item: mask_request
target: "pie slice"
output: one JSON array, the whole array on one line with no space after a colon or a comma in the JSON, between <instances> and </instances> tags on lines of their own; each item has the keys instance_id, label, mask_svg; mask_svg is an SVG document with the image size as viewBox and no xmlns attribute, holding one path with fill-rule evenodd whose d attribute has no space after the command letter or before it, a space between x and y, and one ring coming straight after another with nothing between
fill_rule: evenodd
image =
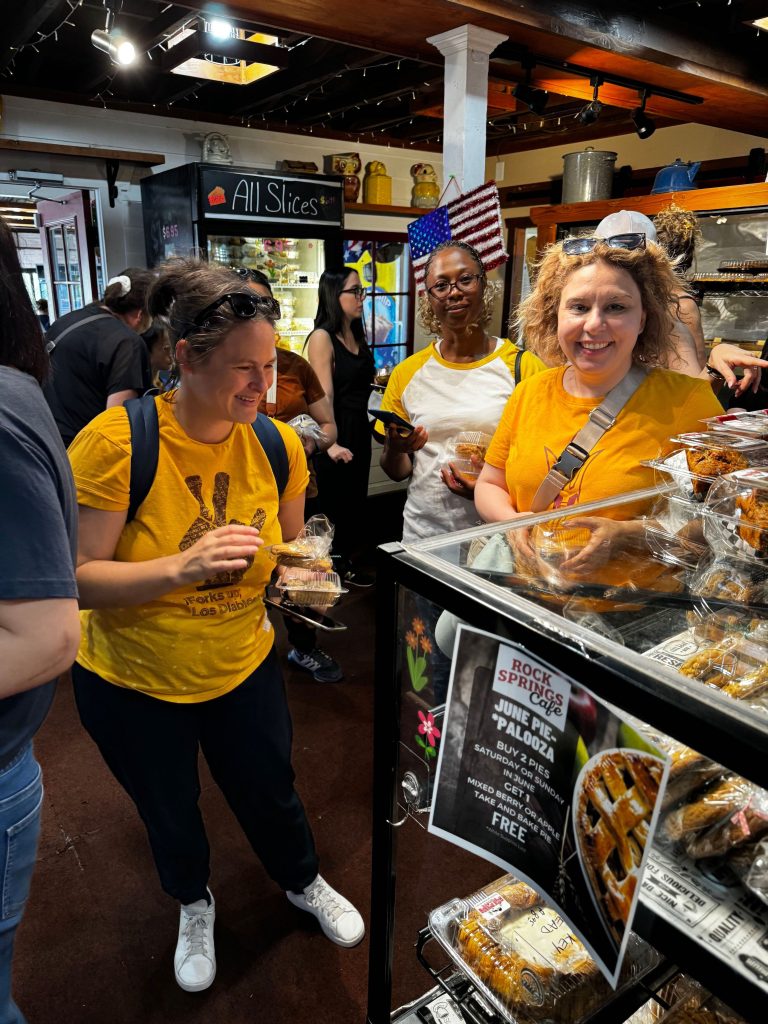
<instances>
[{"instance_id":1,"label":"pie slice","mask_svg":"<svg viewBox=\"0 0 768 1024\"><path fill-rule=\"evenodd\" d=\"M583 867L596 901L611 934L617 942L621 942L637 885L637 877L648 835L650 823L663 771L663 762L650 754L624 749L603 752L586 765L577 799L575 830Z\"/></svg>"}]
</instances>

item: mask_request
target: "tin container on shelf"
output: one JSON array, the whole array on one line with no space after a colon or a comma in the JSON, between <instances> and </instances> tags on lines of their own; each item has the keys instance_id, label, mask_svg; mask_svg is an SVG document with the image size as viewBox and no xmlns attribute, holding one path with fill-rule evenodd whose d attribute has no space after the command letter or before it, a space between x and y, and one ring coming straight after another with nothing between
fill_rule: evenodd
<instances>
[{"instance_id":1,"label":"tin container on shelf","mask_svg":"<svg viewBox=\"0 0 768 1024\"><path fill-rule=\"evenodd\" d=\"M729 556L750 560L768 560L768 467L741 469L722 477L710 487L703 512L705 536L717 557Z\"/></svg>"},{"instance_id":2,"label":"tin container on shelf","mask_svg":"<svg viewBox=\"0 0 768 1024\"><path fill-rule=\"evenodd\" d=\"M679 445L674 451L660 459L649 460L643 464L653 467L661 474L674 481L683 496L693 501L703 501L715 480L728 473L754 466L768 466L768 442L748 437L737 436L720 432L711 431L681 434L670 438L671 443Z\"/></svg>"},{"instance_id":3,"label":"tin container on shelf","mask_svg":"<svg viewBox=\"0 0 768 1024\"><path fill-rule=\"evenodd\" d=\"M465 899L453 899L429 914L430 931L454 962L470 979L483 996L506 1021L569 1024L587 1018L599 1007L613 998L614 994L585 948L554 908L545 903L531 887L509 873ZM618 988L618 992L655 965L659 955L635 936L631 934Z\"/></svg>"}]
</instances>

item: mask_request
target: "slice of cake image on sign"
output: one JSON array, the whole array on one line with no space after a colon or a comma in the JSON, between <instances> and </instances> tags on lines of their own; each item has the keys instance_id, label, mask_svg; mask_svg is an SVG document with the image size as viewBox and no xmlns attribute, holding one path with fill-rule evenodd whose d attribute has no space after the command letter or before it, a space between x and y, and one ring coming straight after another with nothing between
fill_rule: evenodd
<instances>
[{"instance_id":1,"label":"slice of cake image on sign","mask_svg":"<svg viewBox=\"0 0 768 1024\"><path fill-rule=\"evenodd\" d=\"M573 820L576 849L589 890L609 935L617 946L621 946L636 892L655 806L664 770L664 761L647 752L621 748L601 751L585 764L575 786L573 800Z\"/></svg>"}]
</instances>

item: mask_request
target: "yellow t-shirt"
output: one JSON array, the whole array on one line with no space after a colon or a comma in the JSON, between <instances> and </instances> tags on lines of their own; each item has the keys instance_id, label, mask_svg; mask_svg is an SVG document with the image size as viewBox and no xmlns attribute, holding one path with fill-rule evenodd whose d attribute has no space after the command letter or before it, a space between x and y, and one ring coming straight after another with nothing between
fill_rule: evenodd
<instances>
[{"instance_id":1,"label":"yellow t-shirt","mask_svg":"<svg viewBox=\"0 0 768 1024\"><path fill-rule=\"evenodd\" d=\"M721 408L708 381L657 368L652 370L619 414L615 423L598 441L583 466L552 503L551 508L567 507L651 486L655 483L655 470L640 464L672 449L668 438L679 433L701 430L701 418L720 414ZM556 367L521 382L510 398L486 455L488 464L504 470L512 506L519 512L528 511L539 486L566 446L586 423L589 413L600 404L602 398L582 398L570 395L563 387L564 367ZM601 515L623 519L637 513L624 506L602 511Z\"/></svg>"},{"instance_id":2,"label":"yellow t-shirt","mask_svg":"<svg viewBox=\"0 0 768 1024\"><path fill-rule=\"evenodd\" d=\"M602 435L579 471L549 506L555 510L653 486L656 481L655 470L640 463L671 451L670 437L679 433L701 430L701 418L719 414L721 407L708 382L659 368L652 370L620 412L614 425ZM486 455L487 463L504 470L512 507L521 512L529 511L537 489L570 440L586 424L589 413L601 403L602 398L581 398L567 394L562 384L565 367L557 367L520 384L510 399ZM590 575L589 583L663 590L677 589L676 579L661 562L639 549L616 556ZM593 515L625 521L649 512L651 502L634 502L603 509ZM592 610L603 610L601 602L591 602Z\"/></svg>"},{"instance_id":3,"label":"yellow t-shirt","mask_svg":"<svg viewBox=\"0 0 768 1024\"><path fill-rule=\"evenodd\" d=\"M249 568L178 588L141 606L89 610L81 613L83 636L77 660L81 665L114 684L135 689L172 702L199 702L225 694L245 679L264 660L274 641L262 597L275 563L261 548ZM258 527L266 545L281 541L277 490L270 463L250 424L235 424L227 440L210 445L192 440L179 426L168 400L157 397L161 448L155 480L135 519L124 527L114 556L116 561L142 561L172 555L185 550L208 531L234 522ZM114 407L99 415L76 437L69 450L80 505L103 510L127 510L129 503L131 433L125 408ZM287 449L290 476L281 500L290 502L305 491L308 475L305 455L297 434L291 428L276 422Z\"/></svg>"}]
</instances>

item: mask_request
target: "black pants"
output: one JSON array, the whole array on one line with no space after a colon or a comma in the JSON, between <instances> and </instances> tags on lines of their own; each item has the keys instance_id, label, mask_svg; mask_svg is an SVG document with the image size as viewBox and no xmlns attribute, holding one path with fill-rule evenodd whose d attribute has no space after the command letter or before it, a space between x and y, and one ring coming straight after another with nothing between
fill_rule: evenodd
<instances>
[{"instance_id":1,"label":"black pants","mask_svg":"<svg viewBox=\"0 0 768 1024\"><path fill-rule=\"evenodd\" d=\"M145 825L163 890L186 905L204 897L209 876L209 845L199 807L198 752L201 748L214 778L271 878L285 890L301 891L317 876L318 864L311 829L295 786L291 759L292 726L277 655L274 648L262 664L243 683L224 696L194 704L171 703L109 683L75 663L72 674L80 720L98 746L110 770L134 802Z\"/></svg>"}]
</instances>

